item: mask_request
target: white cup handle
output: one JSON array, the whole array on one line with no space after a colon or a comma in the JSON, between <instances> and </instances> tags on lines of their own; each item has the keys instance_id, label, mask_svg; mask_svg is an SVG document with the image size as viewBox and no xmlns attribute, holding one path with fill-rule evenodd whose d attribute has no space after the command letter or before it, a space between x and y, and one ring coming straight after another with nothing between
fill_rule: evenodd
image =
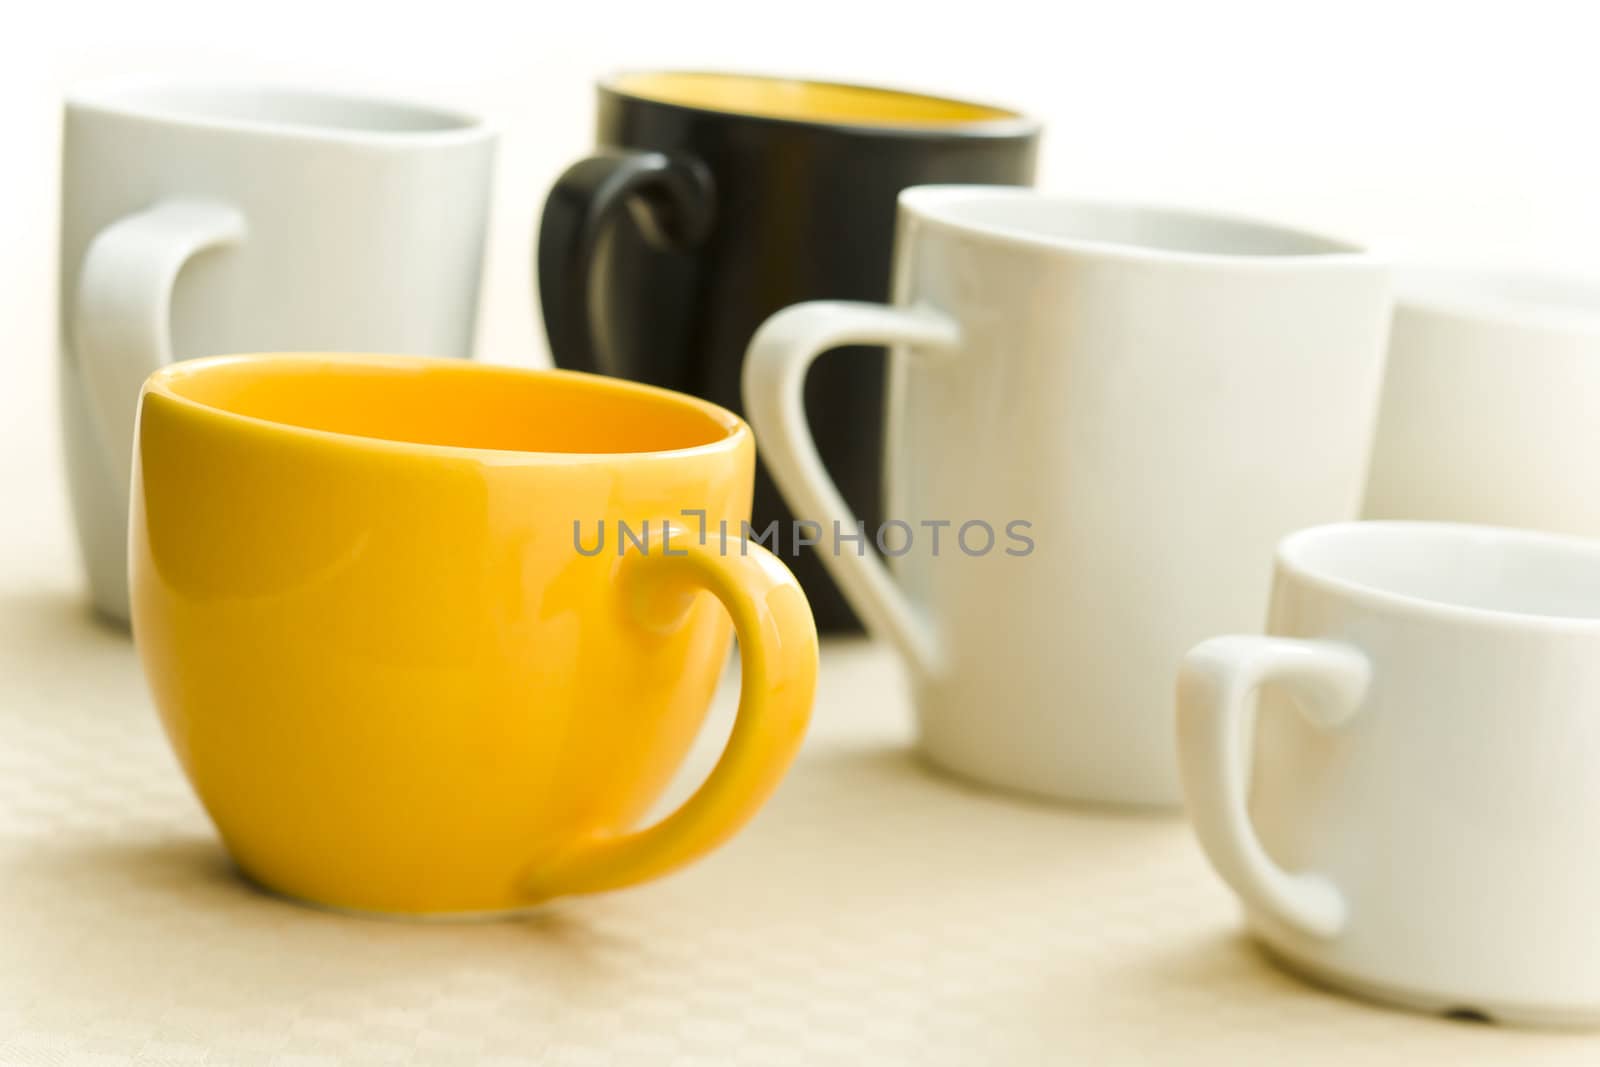
<instances>
[{"instance_id":1,"label":"white cup handle","mask_svg":"<svg viewBox=\"0 0 1600 1067\"><path fill-rule=\"evenodd\" d=\"M231 206L200 201L169 200L116 221L98 233L88 247L78 279L72 331L73 351L105 455L126 489L131 477L133 438L139 394L146 377L171 361L170 310L174 284L186 261L205 249L237 243L245 235L245 218Z\"/></svg>"},{"instance_id":2,"label":"white cup handle","mask_svg":"<svg viewBox=\"0 0 1600 1067\"><path fill-rule=\"evenodd\" d=\"M772 315L753 336L744 364L742 385L746 414L756 434L762 458L797 519L818 523L825 533L835 526L855 532L858 521L825 469L809 429L804 409L804 381L810 365L823 352L846 345L906 345L924 351L949 351L959 342L959 328L950 318L932 311L844 301L816 301L791 306ZM935 670L938 659L933 632L923 615L911 604L877 553L867 550L856 552L831 551L820 553L824 565L871 631L892 641L910 661L928 674Z\"/></svg>"},{"instance_id":3,"label":"white cup handle","mask_svg":"<svg viewBox=\"0 0 1600 1067\"><path fill-rule=\"evenodd\" d=\"M1337 887L1321 874L1285 871L1267 855L1249 820L1245 797L1248 778L1245 711L1250 696L1264 684L1283 684L1295 695L1297 706L1310 722L1324 729L1336 728L1357 714L1371 677L1370 663L1362 652L1349 646L1330 642L1241 635L1212 638L1193 648L1184 659L1179 675L1177 720L1180 772L1192 822L1204 852L1223 879L1248 905L1310 935L1326 939L1339 935L1347 920L1347 902Z\"/></svg>"}]
</instances>

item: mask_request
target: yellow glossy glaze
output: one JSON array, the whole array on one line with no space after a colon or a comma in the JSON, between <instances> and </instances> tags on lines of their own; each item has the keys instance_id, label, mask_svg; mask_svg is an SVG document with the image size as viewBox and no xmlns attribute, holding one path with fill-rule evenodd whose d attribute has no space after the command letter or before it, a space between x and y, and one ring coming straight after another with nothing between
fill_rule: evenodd
<instances>
[{"instance_id":1,"label":"yellow glossy glaze","mask_svg":"<svg viewBox=\"0 0 1600 1067\"><path fill-rule=\"evenodd\" d=\"M767 117L820 122L875 125L950 125L1018 118L1015 112L961 101L883 89L811 81L726 74L685 72L643 72L620 75L609 83L612 89L630 96L684 106Z\"/></svg>"},{"instance_id":2,"label":"yellow glossy glaze","mask_svg":"<svg viewBox=\"0 0 1600 1067\"><path fill-rule=\"evenodd\" d=\"M686 397L608 379L407 357L291 355L224 357L174 365L152 376L141 399L131 542L134 635L166 730L199 796L243 871L277 892L337 907L404 913L501 911L563 894L614 888L658 876L721 843L759 808L797 751L812 702L817 645L808 607L787 569L760 549L696 544L694 507L737 528L749 509L755 454L749 430L728 412ZM722 761L693 800L659 825L635 829L682 759L699 727L729 649L730 617L740 631L746 678L738 724ZM650 554L616 554L613 534L620 519L636 530L648 518L657 535ZM588 548L604 520L607 550L588 558L574 548L574 519ZM671 547L687 557L663 555L658 531L665 518L685 524Z\"/></svg>"}]
</instances>

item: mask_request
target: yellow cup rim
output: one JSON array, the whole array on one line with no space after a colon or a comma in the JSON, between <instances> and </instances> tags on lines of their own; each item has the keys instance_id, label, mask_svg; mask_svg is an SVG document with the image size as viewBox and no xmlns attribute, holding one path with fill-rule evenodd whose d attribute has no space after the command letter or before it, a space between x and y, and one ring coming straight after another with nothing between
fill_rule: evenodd
<instances>
[{"instance_id":1,"label":"yellow cup rim","mask_svg":"<svg viewBox=\"0 0 1600 1067\"><path fill-rule=\"evenodd\" d=\"M614 71L596 83L601 92L655 106L759 122L846 132L867 132L913 136L985 136L1000 137L1038 135L1042 125L1017 108L906 88L792 75L742 72L732 70L631 68ZM811 118L770 114L759 111L681 102L625 88L624 83L633 78L675 76L704 77L735 81L794 84L844 90L975 108L993 112L993 116L942 122L899 122L891 120Z\"/></svg>"},{"instance_id":2,"label":"yellow cup rim","mask_svg":"<svg viewBox=\"0 0 1600 1067\"><path fill-rule=\"evenodd\" d=\"M651 461L713 455L734 451L752 441L752 432L741 418L723 407L689 395L651 385L576 371L488 364L468 359L377 353L333 352L271 352L218 355L176 362L154 372L142 386L140 409L146 396L158 396L190 415L234 432L278 437L363 452L433 459L469 460L490 465L572 465ZM627 397L694 411L724 430L724 435L703 443L679 448L606 452L555 452L422 443L296 425L242 413L198 400L177 391L180 382L226 368L271 363L307 366L361 366L375 369L524 380L531 378L574 383L598 393Z\"/></svg>"}]
</instances>

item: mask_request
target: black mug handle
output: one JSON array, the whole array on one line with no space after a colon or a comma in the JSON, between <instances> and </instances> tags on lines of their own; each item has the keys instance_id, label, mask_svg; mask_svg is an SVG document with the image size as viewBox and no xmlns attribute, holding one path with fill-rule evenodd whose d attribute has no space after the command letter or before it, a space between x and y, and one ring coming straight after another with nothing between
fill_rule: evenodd
<instances>
[{"instance_id":1,"label":"black mug handle","mask_svg":"<svg viewBox=\"0 0 1600 1067\"><path fill-rule=\"evenodd\" d=\"M545 201L537 247L537 279L547 338L553 359L559 367L624 377L613 355L600 343L593 319L592 291L596 249L620 209L627 208L642 236L652 248L663 251L686 251L699 245L710 233L714 215L713 183L709 171L698 161L651 151L607 150L573 164L559 178Z\"/></svg>"}]
</instances>

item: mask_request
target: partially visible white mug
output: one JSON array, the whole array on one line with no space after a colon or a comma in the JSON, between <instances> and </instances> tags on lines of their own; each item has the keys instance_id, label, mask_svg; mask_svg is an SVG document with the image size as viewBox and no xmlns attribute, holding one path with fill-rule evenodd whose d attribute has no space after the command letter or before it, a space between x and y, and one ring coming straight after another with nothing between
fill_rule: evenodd
<instances>
[{"instance_id":1,"label":"partially visible white mug","mask_svg":"<svg viewBox=\"0 0 1600 1067\"><path fill-rule=\"evenodd\" d=\"M1600 283L1466 268L1418 268L1400 272L1385 388L1364 509L1367 518L1460 521L1600 537Z\"/></svg>"},{"instance_id":2,"label":"partially visible white mug","mask_svg":"<svg viewBox=\"0 0 1600 1067\"><path fill-rule=\"evenodd\" d=\"M172 359L244 351L321 349L469 356L475 322L495 136L480 120L457 112L375 99L260 86L149 81L85 86L68 95L64 120L60 276L62 418L74 510L94 607L112 620L127 620L126 528L133 428L140 385L151 372Z\"/></svg>"},{"instance_id":3,"label":"partially visible white mug","mask_svg":"<svg viewBox=\"0 0 1600 1067\"><path fill-rule=\"evenodd\" d=\"M1472 1013L1514 1023L1600 1023L1600 850L1600 542L1528 531L1435 523L1365 522L1312 528L1285 539L1279 550L1267 636L1236 635L1207 640L1185 657L1178 686L1178 735L1185 790L1196 832L1215 868L1241 897L1250 926L1279 958L1320 981L1370 997L1428 1011Z\"/></svg>"},{"instance_id":4,"label":"partially visible white mug","mask_svg":"<svg viewBox=\"0 0 1600 1067\"><path fill-rule=\"evenodd\" d=\"M901 193L893 306L814 301L779 311L753 337L744 370L745 407L769 468L797 518L819 524L824 563L871 630L896 642L912 670L923 751L938 765L991 785L1077 801L1165 807L1181 801L1170 719L1170 673L1185 649L1209 632L1258 625L1269 585L1261 565L1281 537L1299 527L1356 516L1366 473L1391 307L1387 264L1357 247L1303 231L1216 214L1077 200L998 186L922 186ZM824 350L856 344L891 344L884 525L847 544L827 536L857 523L821 463L802 407L806 369Z\"/></svg>"}]
</instances>

